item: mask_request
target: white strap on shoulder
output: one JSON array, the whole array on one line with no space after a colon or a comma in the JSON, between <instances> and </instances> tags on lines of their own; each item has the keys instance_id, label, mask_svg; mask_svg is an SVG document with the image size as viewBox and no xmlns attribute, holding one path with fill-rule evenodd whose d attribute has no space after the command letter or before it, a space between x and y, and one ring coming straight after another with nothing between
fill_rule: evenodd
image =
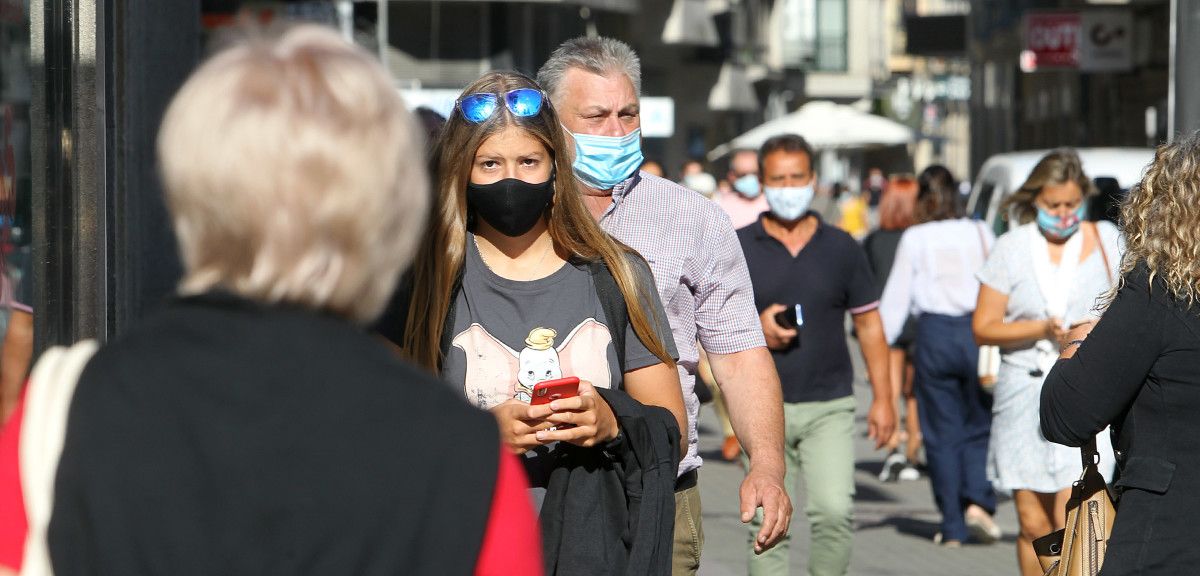
<instances>
[{"instance_id":1,"label":"white strap on shoulder","mask_svg":"<svg viewBox=\"0 0 1200 576\"><path fill-rule=\"evenodd\" d=\"M99 346L95 340L84 340L71 347L54 347L43 353L33 369L26 393L19 442L19 469L28 523L28 530L21 572L21 576L49 576L53 574L46 541L47 530L53 508L55 478L64 443L68 412L81 373Z\"/></svg>"}]
</instances>

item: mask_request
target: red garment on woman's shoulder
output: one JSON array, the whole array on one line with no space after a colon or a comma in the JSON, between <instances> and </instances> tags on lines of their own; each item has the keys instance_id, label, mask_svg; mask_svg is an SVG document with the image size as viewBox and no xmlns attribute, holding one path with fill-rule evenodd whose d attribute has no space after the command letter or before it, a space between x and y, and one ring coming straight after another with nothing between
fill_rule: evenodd
<instances>
[{"instance_id":1,"label":"red garment on woman's shoulder","mask_svg":"<svg viewBox=\"0 0 1200 576\"><path fill-rule=\"evenodd\" d=\"M477 562L476 576L520 574L526 576L541 576L543 572L543 560L540 536L540 528L533 510L528 483L523 469L515 456L510 453L506 446L501 446L496 484L483 542Z\"/></svg>"},{"instance_id":2,"label":"red garment on woman's shoulder","mask_svg":"<svg viewBox=\"0 0 1200 576\"><path fill-rule=\"evenodd\" d=\"M19 475L19 438L24 404L23 399L0 432L0 567L6 567L18 572L21 566L28 527Z\"/></svg>"}]
</instances>

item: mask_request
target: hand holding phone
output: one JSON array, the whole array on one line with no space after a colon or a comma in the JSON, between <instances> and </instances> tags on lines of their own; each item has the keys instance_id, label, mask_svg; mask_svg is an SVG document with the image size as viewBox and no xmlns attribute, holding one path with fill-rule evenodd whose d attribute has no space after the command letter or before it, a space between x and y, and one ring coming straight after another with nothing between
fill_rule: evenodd
<instances>
[{"instance_id":1,"label":"hand holding phone","mask_svg":"<svg viewBox=\"0 0 1200 576\"><path fill-rule=\"evenodd\" d=\"M788 329L798 329L801 325L802 319L799 312L800 305L786 307L783 311L777 313L774 317L777 323L781 328Z\"/></svg>"},{"instance_id":2,"label":"hand holding phone","mask_svg":"<svg viewBox=\"0 0 1200 576\"><path fill-rule=\"evenodd\" d=\"M578 396L580 379L573 376L558 379L542 381L534 385L531 395L531 405L543 405L562 398L570 398Z\"/></svg>"},{"instance_id":3,"label":"hand holding phone","mask_svg":"<svg viewBox=\"0 0 1200 576\"><path fill-rule=\"evenodd\" d=\"M554 428L537 432L536 437L542 443L557 441L569 443L584 447L592 447L615 438L619 432L619 426L613 413L607 403L590 382L583 380L578 383L578 394L572 397L560 398L551 404L540 406L530 406L531 413L535 412Z\"/></svg>"},{"instance_id":4,"label":"hand holding phone","mask_svg":"<svg viewBox=\"0 0 1200 576\"><path fill-rule=\"evenodd\" d=\"M797 328L803 322L799 315L798 306L785 306L781 304L772 304L760 312L760 321L767 347L773 350L784 350L792 346L799 335Z\"/></svg>"}]
</instances>

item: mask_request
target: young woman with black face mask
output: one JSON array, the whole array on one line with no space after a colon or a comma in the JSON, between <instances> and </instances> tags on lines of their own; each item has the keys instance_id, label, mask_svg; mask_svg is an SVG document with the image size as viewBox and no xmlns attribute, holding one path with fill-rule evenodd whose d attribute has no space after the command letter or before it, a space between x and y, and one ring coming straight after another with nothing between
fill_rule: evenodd
<instances>
[{"instance_id":1,"label":"young woman with black face mask","mask_svg":"<svg viewBox=\"0 0 1200 576\"><path fill-rule=\"evenodd\" d=\"M600 230L583 203L571 167L571 149L551 104L534 81L516 73L489 73L464 90L433 149L431 160L437 194L432 222L410 277L408 302L379 329L400 346L406 355L463 391L468 401L493 413L499 422L503 439L517 454L524 454L533 485L548 484L565 457L582 458L611 453L627 434L619 403L633 399L638 405L663 407L673 436L667 445L685 441L686 414L674 360L677 354L648 264L637 254ZM529 403L537 383L566 377L579 377L578 396L541 405ZM674 471L666 471L670 501ZM555 486L547 485L546 506L550 505ZM556 537L548 532L546 546ZM550 523L543 508L543 525Z\"/></svg>"}]
</instances>

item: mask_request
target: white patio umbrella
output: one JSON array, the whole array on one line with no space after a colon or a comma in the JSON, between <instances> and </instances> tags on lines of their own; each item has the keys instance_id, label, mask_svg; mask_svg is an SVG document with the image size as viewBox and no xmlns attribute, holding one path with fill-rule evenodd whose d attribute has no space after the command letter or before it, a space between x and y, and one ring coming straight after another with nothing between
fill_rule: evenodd
<instances>
[{"instance_id":1,"label":"white patio umbrella","mask_svg":"<svg viewBox=\"0 0 1200 576\"><path fill-rule=\"evenodd\" d=\"M915 137L913 131L907 126L883 117L859 111L852 107L828 101L813 101L802 106L799 110L756 127L729 142L715 148L707 155L712 161L735 150L744 149L758 149L765 141L774 136L790 133L800 134L816 149L847 149L906 144L912 142Z\"/></svg>"}]
</instances>

